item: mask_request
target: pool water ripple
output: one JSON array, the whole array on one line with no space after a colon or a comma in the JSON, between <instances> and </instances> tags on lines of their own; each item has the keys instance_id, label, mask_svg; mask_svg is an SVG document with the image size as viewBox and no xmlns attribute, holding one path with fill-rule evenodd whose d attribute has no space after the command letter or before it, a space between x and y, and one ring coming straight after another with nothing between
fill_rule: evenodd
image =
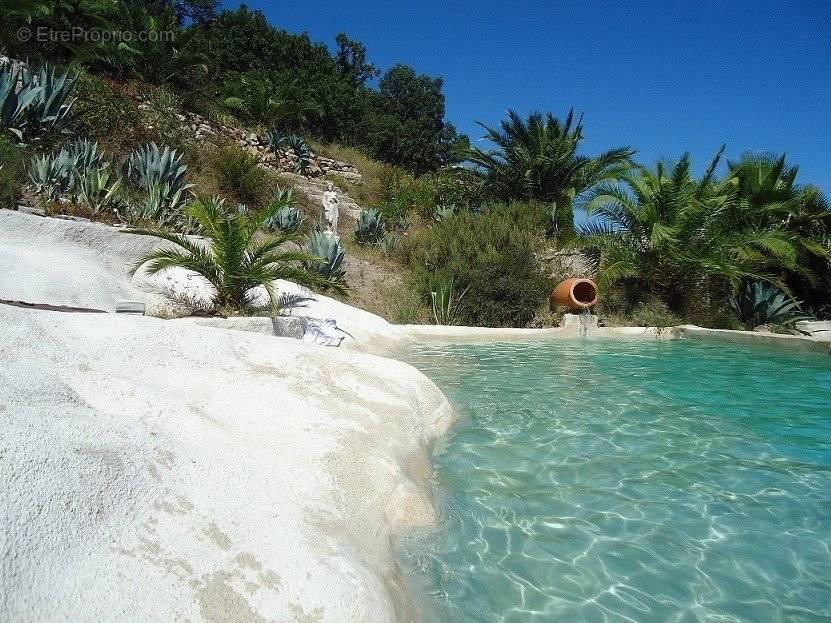
<instances>
[{"instance_id":1,"label":"pool water ripple","mask_svg":"<svg viewBox=\"0 0 831 623\"><path fill-rule=\"evenodd\" d=\"M437 528L408 536L399 543L400 559L429 621L625 621L802 622L831 620L831 358L681 341L637 343L578 340L557 343L421 346L406 357L435 381L456 405L464 417L435 453L435 490L444 516Z\"/></svg>"}]
</instances>

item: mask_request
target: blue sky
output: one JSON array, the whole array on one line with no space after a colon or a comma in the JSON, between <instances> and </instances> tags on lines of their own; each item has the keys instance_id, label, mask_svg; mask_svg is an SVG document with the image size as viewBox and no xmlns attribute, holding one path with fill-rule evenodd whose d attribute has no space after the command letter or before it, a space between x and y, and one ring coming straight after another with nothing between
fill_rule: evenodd
<instances>
[{"instance_id":1,"label":"blue sky","mask_svg":"<svg viewBox=\"0 0 831 623\"><path fill-rule=\"evenodd\" d=\"M650 162L689 150L700 171L722 143L727 143L727 155L734 157L744 150L787 151L790 160L800 164L800 181L817 183L831 195L831 1L631 2L588 0L582 2L418 0L404 2L286 1L246 3L263 11L273 25L294 32L304 32L333 48L335 35L342 31L366 44L371 61L383 69L400 62L445 79L448 119L475 141L483 135L475 120L496 125L509 107L524 113L537 109L563 115L572 107L585 114L586 154L622 144L637 148L639 161Z\"/></svg>"}]
</instances>

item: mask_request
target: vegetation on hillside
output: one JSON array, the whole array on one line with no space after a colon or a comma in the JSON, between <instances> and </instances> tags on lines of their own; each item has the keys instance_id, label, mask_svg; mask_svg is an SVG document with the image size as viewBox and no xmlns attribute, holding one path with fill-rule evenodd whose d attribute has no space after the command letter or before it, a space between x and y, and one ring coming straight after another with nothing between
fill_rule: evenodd
<instances>
[{"instance_id":1,"label":"vegetation on hillside","mask_svg":"<svg viewBox=\"0 0 831 623\"><path fill-rule=\"evenodd\" d=\"M543 311L552 280L588 270L597 274L601 293L600 312L608 321L665 325L685 321L714 326L750 326L774 309L766 323L788 323L800 316L831 317L831 209L819 188L798 181L798 168L783 156L749 153L726 163L720 151L702 176L694 175L689 156L648 166L635 162L635 150L619 146L595 155L583 153L583 116L512 112L496 127L481 124L490 148L475 148L446 121L442 80L401 64L382 70L373 64L364 45L340 33L331 51L324 45L270 26L262 13L245 8L221 11L214 0L135 2L131 0L70 0L56 4L26 0L4 6L0 26L5 55L30 62L0 66L0 207L36 199L48 212L66 212L106 221L122 221L181 246L181 251L152 260L196 267L216 286L219 306L244 309L250 289L278 273L338 293L349 280L350 261L377 269L379 288L358 298L395 320L511 326L539 325L557 320ZM311 175L314 153L352 162L363 175L362 181L332 173L326 176L365 208L356 223L343 223L340 243L315 230L320 207L301 192L285 190L292 177L265 167L244 142L219 135L206 139L182 121L187 113L266 139L274 153L289 151L296 175ZM21 27L34 32L122 32L122 40L78 37L62 43L14 35ZM213 240L211 253L183 236L198 232ZM590 220L574 228L574 208L590 213Z\"/></svg>"},{"instance_id":2,"label":"vegetation on hillside","mask_svg":"<svg viewBox=\"0 0 831 623\"><path fill-rule=\"evenodd\" d=\"M445 119L443 80L425 75L406 65L395 65L382 74L368 61L366 47L343 34L337 35L334 55L323 44L312 42L307 35L295 35L270 26L261 12L249 10L244 4L236 10L218 10L218 3L205 0L166 2L136 2L129 0L75 0L59 3L22 2L0 15L0 31L10 56L36 62L49 61L83 66L92 72L123 82L133 79L150 84L167 86L179 93L189 106L212 115L231 115L244 122L329 141L361 146L377 159L421 173L464 159L467 142ZM21 27L32 33L104 32L119 33L121 38L76 37L59 46L36 35L25 41L15 34ZM372 82L380 76L377 87Z\"/></svg>"}]
</instances>

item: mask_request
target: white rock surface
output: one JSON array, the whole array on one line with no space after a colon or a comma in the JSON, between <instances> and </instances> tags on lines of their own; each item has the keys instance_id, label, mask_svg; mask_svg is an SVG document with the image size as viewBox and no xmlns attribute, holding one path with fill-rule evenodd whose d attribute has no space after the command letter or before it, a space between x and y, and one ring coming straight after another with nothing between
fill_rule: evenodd
<instances>
[{"instance_id":1,"label":"white rock surface","mask_svg":"<svg viewBox=\"0 0 831 623\"><path fill-rule=\"evenodd\" d=\"M0 298L113 311L118 300L145 301L148 314L166 317L186 314L188 307L205 308L210 306L211 287L201 276L182 269L170 269L152 278L141 273L131 276L129 271L139 257L163 243L153 238L131 235L110 226L34 216L7 210L0 210ZM328 297L315 294L290 282L277 281L278 292L302 293L312 298L291 313L319 319L332 318L349 334L343 346L371 347L375 342L391 343L403 339L392 325L378 316ZM270 319L236 320L226 323L220 319L197 319L197 323L219 326L246 325L269 329ZM264 288L260 288L256 295L264 306L267 300Z\"/></svg>"},{"instance_id":2,"label":"white rock surface","mask_svg":"<svg viewBox=\"0 0 831 623\"><path fill-rule=\"evenodd\" d=\"M131 281L129 271L131 262L153 247L152 241L143 237L128 235L115 228L97 224L42 217L8 210L0 210L0 298L50 304L97 308L111 311L119 299L147 300L148 294L139 290Z\"/></svg>"},{"instance_id":3,"label":"white rock surface","mask_svg":"<svg viewBox=\"0 0 831 623\"><path fill-rule=\"evenodd\" d=\"M359 353L309 346L293 340L144 317L33 311L0 305L0 356L3 362L0 404L0 621L392 621L412 618L388 544L391 532L430 521L428 445L449 426L452 411L437 387L407 364Z\"/></svg>"}]
</instances>

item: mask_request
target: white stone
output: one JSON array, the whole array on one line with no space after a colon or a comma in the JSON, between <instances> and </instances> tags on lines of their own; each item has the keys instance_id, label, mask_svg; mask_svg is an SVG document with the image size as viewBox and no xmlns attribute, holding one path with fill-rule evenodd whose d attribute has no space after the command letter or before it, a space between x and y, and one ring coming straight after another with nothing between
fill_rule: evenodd
<instances>
[{"instance_id":1,"label":"white stone","mask_svg":"<svg viewBox=\"0 0 831 623\"><path fill-rule=\"evenodd\" d=\"M429 443L451 423L451 409L437 388L409 365L359 353L306 345L300 341L136 316L46 312L0 306L0 346L3 352L3 382L0 386L0 526L4 538L0 542L0 621L283 621L294 620L383 622L414 619L390 547L391 534L434 520L429 490Z\"/></svg>"}]
</instances>

